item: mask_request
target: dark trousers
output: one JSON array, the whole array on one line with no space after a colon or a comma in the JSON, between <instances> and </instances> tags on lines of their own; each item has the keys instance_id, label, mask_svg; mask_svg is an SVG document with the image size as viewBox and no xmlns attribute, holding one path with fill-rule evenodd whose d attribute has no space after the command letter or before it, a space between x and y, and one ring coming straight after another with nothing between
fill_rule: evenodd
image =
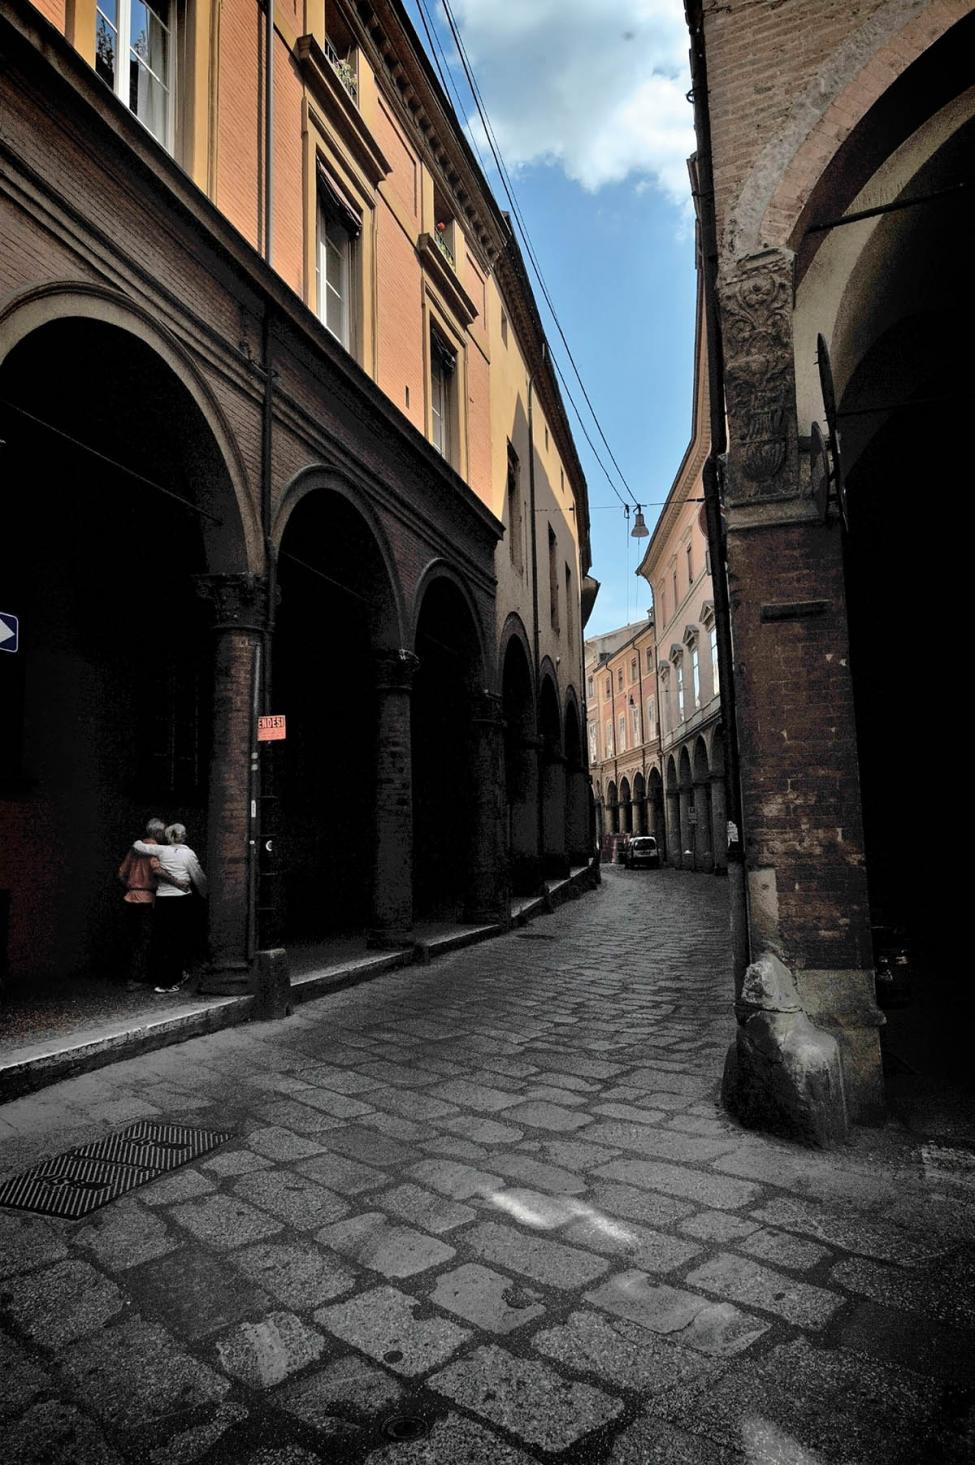
<instances>
[{"instance_id":1,"label":"dark trousers","mask_svg":"<svg viewBox=\"0 0 975 1465\"><path fill-rule=\"evenodd\" d=\"M149 981L154 907L151 903L125 903L123 905L126 923L127 981L144 984Z\"/></svg>"},{"instance_id":2,"label":"dark trousers","mask_svg":"<svg viewBox=\"0 0 975 1465\"><path fill-rule=\"evenodd\" d=\"M195 901L191 895L171 897L157 897L154 908L154 925L152 947L152 962L153 980L156 985L169 987L179 982L191 959L193 948Z\"/></svg>"}]
</instances>

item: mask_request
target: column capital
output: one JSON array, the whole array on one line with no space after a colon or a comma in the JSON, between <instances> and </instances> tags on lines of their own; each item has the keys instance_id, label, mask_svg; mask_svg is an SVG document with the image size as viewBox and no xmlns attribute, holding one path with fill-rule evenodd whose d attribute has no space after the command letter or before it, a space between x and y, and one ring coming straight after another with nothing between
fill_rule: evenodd
<instances>
[{"instance_id":1,"label":"column capital","mask_svg":"<svg viewBox=\"0 0 975 1465\"><path fill-rule=\"evenodd\" d=\"M248 630L262 633L268 628L270 607L267 578L245 573L197 575L193 577L196 592L210 607L212 630Z\"/></svg>"},{"instance_id":2,"label":"column capital","mask_svg":"<svg viewBox=\"0 0 975 1465\"><path fill-rule=\"evenodd\" d=\"M376 690L397 691L407 693L411 692L414 677L419 664L419 658L405 648L374 652L373 660Z\"/></svg>"},{"instance_id":3,"label":"column capital","mask_svg":"<svg viewBox=\"0 0 975 1465\"><path fill-rule=\"evenodd\" d=\"M794 256L790 250L767 249L736 261L734 267L722 276L719 287L725 349L729 434L727 493L730 506L771 502L798 496L799 490L793 342Z\"/></svg>"},{"instance_id":4,"label":"column capital","mask_svg":"<svg viewBox=\"0 0 975 1465\"><path fill-rule=\"evenodd\" d=\"M492 725L500 729L504 723L501 696L486 689L476 689L471 695L471 716L473 722Z\"/></svg>"}]
</instances>

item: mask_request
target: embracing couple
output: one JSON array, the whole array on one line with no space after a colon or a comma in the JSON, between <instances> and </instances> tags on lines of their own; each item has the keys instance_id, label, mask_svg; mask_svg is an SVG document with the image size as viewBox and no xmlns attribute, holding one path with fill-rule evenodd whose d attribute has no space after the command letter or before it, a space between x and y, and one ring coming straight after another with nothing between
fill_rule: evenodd
<instances>
[{"instance_id":1,"label":"embracing couple","mask_svg":"<svg viewBox=\"0 0 975 1465\"><path fill-rule=\"evenodd\" d=\"M178 823L165 826L160 818L147 821L144 838L134 842L117 873L126 888L124 903L129 915L129 953L127 990L132 991L154 985L157 992L177 992L190 980L189 965L195 944L196 902L190 898L192 891L204 898L207 891L206 878L196 854L186 843L186 827Z\"/></svg>"}]
</instances>

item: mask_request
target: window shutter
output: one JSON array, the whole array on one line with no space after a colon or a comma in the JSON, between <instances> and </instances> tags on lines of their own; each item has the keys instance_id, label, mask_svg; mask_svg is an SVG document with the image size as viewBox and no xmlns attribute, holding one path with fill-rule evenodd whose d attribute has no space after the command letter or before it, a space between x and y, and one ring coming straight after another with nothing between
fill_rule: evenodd
<instances>
[{"instance_id":1,"label":"window shutter","mask_svg":"<svg viewBox=\"0 0 975 1465\"><path fill-rule=\"evenodd\" d=\"M342 227L354 240L360 236L362 229L361 216L354 211L341 195L330 178L320 159L317 168L317 180L319 200L327 217Z\"/></svg>"}]
</instances>

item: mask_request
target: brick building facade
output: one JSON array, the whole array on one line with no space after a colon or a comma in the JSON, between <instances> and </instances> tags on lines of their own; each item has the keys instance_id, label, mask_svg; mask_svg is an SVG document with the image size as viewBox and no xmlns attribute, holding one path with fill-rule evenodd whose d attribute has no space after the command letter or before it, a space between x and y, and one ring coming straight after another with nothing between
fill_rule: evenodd
<instances>
[{"instance_id":1,"label":"brick building facade","mask_svg":"<svg viewBox=\"0 0 975 1465\"><path fill-rule=\"evenodd\" d=\"M975 20L971 0L860 0L855 5L802 0L786 5L734 0L730 4L688 3L698 144L694 174L704 265L713 396L711 472L720 480L735 666L734 693L740 760L748 955L762 967L738 972L739 1037L726 1075L726 1093L741 1115L824 1142L885 1113L872 938L880 927L905 924L924 973L918 1008L938 1009L947 1053L950 1029L966 1031L962 993L948 966L938 857L913 842L896 713L903 672L930 663L927 610L944 602L935 570L945 517L935 510L965 473L953 363L966 358L972 320L970 180L975 103L970 72Z\"/></svg>"},{"instance_id":2,"label":"brick building facade","mask_svg":"<svg viewBox=\"0 0 975 1465\"><path fill-rule=\"evenodd\" d=\"M399 3L281 0L268 38L265 14L242 0L173 0L155 5L5 1L0 8L3 110L0 281L0 395L9 508L2 545L4 593L24 625L22 652L3 657L2 866L11 979L33 983L110 965L119 897L113 870L149 812L183 820L211 875L208 989L246 989L258 949L363 929L378 944L408 943L415 918L505 918L510 888L530 888L588 848L589 803L581 723L582 607L589 557L586 491L520 255ZM258 747L258 714L285 714L287 740Z\"/></svg>"}]
</instances>

